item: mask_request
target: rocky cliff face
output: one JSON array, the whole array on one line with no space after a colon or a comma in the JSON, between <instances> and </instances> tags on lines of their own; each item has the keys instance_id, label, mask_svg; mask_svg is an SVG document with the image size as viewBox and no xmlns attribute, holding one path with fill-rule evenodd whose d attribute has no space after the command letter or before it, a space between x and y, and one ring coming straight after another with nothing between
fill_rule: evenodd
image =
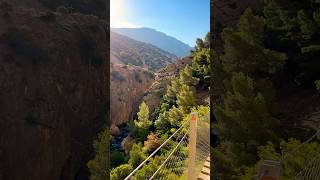
<instances>
[{"instance_id":1,"label":"rocky cliff face","mask_svg":"<svg viewBox=\"0 0 320 180\"><path fill-rule=\"evenodd\" d=\"M127 122L134 117L133 116L137 111L140 103L146 91L150 86L154 80L154 76L153 73L145 69L135 66L130 66L121 64L111 63L110 77L111 82L110 86L111 92L110 91L111 100L110 98L111 108L111 120L112 124L119 125Z\"/></svg>"},{"instance_id":2,"label":"rocky cliff face","mask_svg":"<svg viewBox=\"0 0 320 180\"><path fill-rule=\"evenodd\" d=\"M191 63L192 59L188 57L185 57L180 59L175 63L167 65L166 67L161 69L155 73L155 79L151 86L150 87L146 92L145 97L144 95L143 99L147 104L148 105L151 112L153 112L160 104L161 98L162 100L164 93L165 95L166 88L171 79L175 76L179 74L179 73L187 64Z\"/></svg>"},{"instance_id":3,"label":"rocky cliff face","mask_svg":"<svg viewBox=\"0 0 320 180\"><path fill-rule=\"evenodd\" d=\"M111 84L111 120L113 125L111 129L111 134L116 135L117 133L117 127L114 125L118 125L126 123L133 118L133 116L137 111L142 99L154 81L154 72L176 61L178 57L152 45L134 40L122 35L112 32L111 32L110 36L111 76L110 80ZM159 97L150 97L156 99Z\"/></svg>"},{"instance_id":4,"label":"rocky cliff face","mask_svg":"<svg viewBox=\"0 0 320 180\"><path fill-rule=\"evenodd\" d=\"M95 17L76 14L70 14L44 13L22 8L13 8L5 4L1 4L0 17L0 156L0 179L9 180L34 180L81 179L84 167L91 154L92 140L105 123L108 103L107 84L108 56L107 52L108 32L107 25Z\"/></svg>"}]
</instances>

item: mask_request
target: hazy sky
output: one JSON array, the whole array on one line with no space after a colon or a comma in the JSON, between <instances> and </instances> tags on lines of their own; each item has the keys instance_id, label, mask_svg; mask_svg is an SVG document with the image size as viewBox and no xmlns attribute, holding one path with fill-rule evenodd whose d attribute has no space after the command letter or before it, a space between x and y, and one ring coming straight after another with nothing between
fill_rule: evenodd
<instances>
[{"instance_id":1,"label":"hazy sky","mask_svg":"<svg viewBox=\"0 0 320 180\"><path fill-rule=\"evenodd\" d=\"M111 4L111 27L149 27L165 33L178 39L188 44L193 47L197 37L203 38L206 33L210 31L210 0L110 0Z\"/></svg>"}]
</instances>

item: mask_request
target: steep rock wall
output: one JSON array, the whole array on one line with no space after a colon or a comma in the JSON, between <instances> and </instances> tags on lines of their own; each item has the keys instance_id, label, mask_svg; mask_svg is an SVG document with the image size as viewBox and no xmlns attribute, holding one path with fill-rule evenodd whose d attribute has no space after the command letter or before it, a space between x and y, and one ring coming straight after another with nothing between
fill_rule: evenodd
<instances>
[{"instance_id":1,"label":"steep rock wall","mask_svg":"<svg viewBox=\"0 0 320 180\"><path fill-rule=\"evenodd\" d=\"M129 66L121 64L112 64L110 72L110 93L111 100L110 98L111 108L111 121L113 125L118 125L126 123L133 118L134 114L138 111L139 106L145 93L151 85L154 80L153 73L142 68L135 66Z\"/></svg>"},{"instance_id":2,"label":"steep rock wall","mask_svg":"<svg viewBox=\"0 0 320 180\"><path fill-rule=\"evenodd\" d=\"M66 15L40 12L22 8L11 8L6 6L1 6L0 15L0 154L0 179L21 180L35 180L80 179L82 171L86 163L91 157L92 141L96 134L106 124L106 118L108 99L107 90L108 50L108 26L94 16L86 16L78 14L70 14Z\"/></svg>"}]
</instances>

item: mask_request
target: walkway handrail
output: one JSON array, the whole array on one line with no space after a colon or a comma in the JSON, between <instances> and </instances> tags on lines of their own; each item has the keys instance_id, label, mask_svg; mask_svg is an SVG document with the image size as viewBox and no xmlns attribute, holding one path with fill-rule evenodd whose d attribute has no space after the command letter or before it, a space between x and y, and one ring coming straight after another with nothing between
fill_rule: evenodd
<instances>
[{"instance_id":1,"label":"walkway handrail","mask_svg":"<svg viewBox=\"0 0 320 180\"><path fill-rule=\"evenodd\" d=\"M186 137L188 133L188 130L184 135L183 137L177 145L168 156L165 160L160 166L157 170L152 176L149 180L152 180L155 176L160 170L168 160L173 154L180 145L182 142Z\"/></svg>"},{"instance_id":2,"label":"walkway handrail","mask_svg":"<svg viewBox=\"0 0 320 180\"><path fill-rule=\"evenodd\" d=\"M320 176L320 171L319 173L320 167L320 154L317 156L306 165L294 178L296 180L302 180L307 179L303 177L308 176L307 178L310 179L318 179ZM317 173L315 178L314 176L315 175L310 173L305 175L304 173L308 171L308 169L312 168L311 169L313 168L317 170L316 173Z\"/></svg>"},{"instance_id":3,"label":"walkway handrail","mask_svg":"<svg viewBox=\"0 0 320 180\"><path fill-rule=\"evenodd\" d=\"M310 138L305 141L300 145L296 148L288 153L284 155L283 156L280 160L281 163L289 157L299 150L303 147L305 147L303 146L311 141L320 134L320 129L318 129L316 133L311 136Z\"/></svg>"},{"instance_id":4,"label":"walkway handrail","mask_svg":"<svg viewBox=\"0 0 320 180\"><path fill-rule=\"evenodd\" d=\"M189 120L189 119L177 130L164 142L151 154L135 169L123 180L129 180L130 177L138 170L153 156L165 145L166 145L169 140L173 137L187 124L188 124Z\"/></svg>"}]
</instances>

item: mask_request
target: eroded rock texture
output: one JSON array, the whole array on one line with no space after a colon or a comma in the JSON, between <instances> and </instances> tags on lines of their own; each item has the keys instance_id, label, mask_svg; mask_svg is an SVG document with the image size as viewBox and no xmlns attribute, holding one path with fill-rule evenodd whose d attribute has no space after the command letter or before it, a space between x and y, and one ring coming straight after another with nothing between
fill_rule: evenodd
<instances>
[{"instance_id":1,"label":"eroded rock texture","mask_svg":"<svg viewBox=\"0 0 320 180\"><path fill-rule=\"evenodd\" d=\"M147 70L137 66L129 66L121 64L112 64L110 72L110 86L111 120L112 124L117 125L123 124L127 122L132 119L138 110L139 106L146 91L151 85L154 79L153 73Z\"/></svg>"},{"instance_id":2,"label":"eroded rock texture","mask_svg":"<svg viewBox=\"0 0 320 180\"><path fill-rule=\"evenodd\" d=\"M93 140L96 135L106 123L106 117L108 100L107 85L108 57L108 26L96 17L77 14L44 13L23 8L13 8L2 4L0 12L0 179L9 180L36 180L81 179L86 162L91 158Z\"/></svg>"}]
</instances>

